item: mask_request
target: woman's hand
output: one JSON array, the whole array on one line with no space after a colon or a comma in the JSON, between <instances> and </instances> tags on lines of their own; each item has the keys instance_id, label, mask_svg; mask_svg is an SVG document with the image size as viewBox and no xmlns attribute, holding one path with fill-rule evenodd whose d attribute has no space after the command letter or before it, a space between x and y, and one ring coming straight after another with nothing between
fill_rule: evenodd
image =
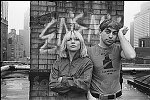
<instances>
[{"instance_id":1,"label":"woman's hand","mask_svg":"<svg viewBox=\"0 0 150 100\"><path fill-rule=\"evenodd\" d=\"M62 82L62 79L64 81L69 80L73 80L73 78L72 77L68 77L62 76L64 77L59 77L58 80L58 82Z\"/></svg>"},{"instance_id":2,"label":"woman's hand","mask_svg":"<svg viewBox=\"0 0 150 100\"><path fill-rule=\"evenodd\" d=\"M62 77L59 77L58 80L58 82L61 82L62 81Z\"/></svg>"}]
</instances>

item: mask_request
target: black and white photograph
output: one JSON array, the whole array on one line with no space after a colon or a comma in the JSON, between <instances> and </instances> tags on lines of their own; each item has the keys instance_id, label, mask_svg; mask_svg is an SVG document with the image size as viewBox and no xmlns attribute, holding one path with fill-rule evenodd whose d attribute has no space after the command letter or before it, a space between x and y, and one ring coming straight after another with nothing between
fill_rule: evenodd
<instances>
[{"instance_id":1,"label":"black and white photograph","mask_svg":"<svg viewBox=\"0 0 150 100\"><path fill-rule=\"evenodd\" d=\"M150 1L1 1L1 23L0 46L0 56L1 78L1 100L150 100Z\"/></svg>"}]
</instances>

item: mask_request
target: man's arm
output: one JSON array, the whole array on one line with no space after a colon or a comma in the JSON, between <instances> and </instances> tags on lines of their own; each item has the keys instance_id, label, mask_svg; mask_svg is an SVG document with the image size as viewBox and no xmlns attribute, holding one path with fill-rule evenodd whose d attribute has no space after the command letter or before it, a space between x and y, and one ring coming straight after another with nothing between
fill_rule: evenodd
<instances>
[{"instance_id":1,"label":"man's arm","mask_svg":"<svg viewBox=\"0 0 150 100\"><path fill-rule=\"evenodd\" d=\"M125 58L126 59L134 59L136 57L136 53L134 49L125 37L124 34L126 34L127 30L128 31L127 27L124 27L120 29L118 35L121 45L122 49L121 53L121 57Z\"/></svg>"}]
</instances>

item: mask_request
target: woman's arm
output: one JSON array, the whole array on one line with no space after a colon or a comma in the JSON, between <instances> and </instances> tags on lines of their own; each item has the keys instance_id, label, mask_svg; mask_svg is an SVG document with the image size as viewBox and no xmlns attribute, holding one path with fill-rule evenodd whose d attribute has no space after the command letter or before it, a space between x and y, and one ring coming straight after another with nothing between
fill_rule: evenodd
<instances>
[{"instance_id":1,"label":"woman's arm","mask_svg":"<svg viewBox=\"0 0 150 100\"><path fill-rule=\"evenodd\" d=\"M58 93L65 93L69 91L70 90L68 86L67 86L61 82L62 77L59 76L59 66L58 66L60 62L57 60L54 64L52 68L51 67L50 80L50 84L49 85L51 90Z\"/></svg>"},{"instance_id":2,"label":"woman's arm","mask_svg":"<svg viewBox=\"0 0 150 100\"><path fill-rule=\"evenodd\" d=\"M72 77L74 78L67 79L69 80L67 81L69 86L70 86L71 90L79 92L87 92L89 90L91 81L93 68L93 64L91 60L89 60L85 65L84 67L83 65L84 68L82 73L80 77L76 78Z\"/></svg>"}]
</instances>

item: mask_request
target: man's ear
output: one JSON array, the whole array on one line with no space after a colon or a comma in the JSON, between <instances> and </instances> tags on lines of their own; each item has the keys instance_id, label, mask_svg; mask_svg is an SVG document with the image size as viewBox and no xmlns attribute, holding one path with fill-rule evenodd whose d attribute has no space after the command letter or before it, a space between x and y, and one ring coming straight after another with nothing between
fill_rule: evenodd
<instances>
[{"instance_id":1,"label":"man's ear","mask_svg":"<svg viewBox=\"0 0 150 100\"><path fill-rule=\"evenodd\" d=\"M99 34L103 33L102 32L101 28L100 30L99 28Z\"/></svg>"},{"instance_id":2,"label":"man's ear","mask_svg":"<svg viewBox=\"0 0 150 100\"><path fill-rule=\"evenodd\" d=\"M98 34L100 36L101 36L101 32L102 32L100 28Z\"/></svg>"},{"instance_id":3,"label":"man's ear","mask_svg":"<svg viewBox=\"0 0 150 100\"><path fill-rule=\"evenodd\" d=\"M99 29L100 34L101 33L101 29Z\"/></svg>"}]
</instances>

